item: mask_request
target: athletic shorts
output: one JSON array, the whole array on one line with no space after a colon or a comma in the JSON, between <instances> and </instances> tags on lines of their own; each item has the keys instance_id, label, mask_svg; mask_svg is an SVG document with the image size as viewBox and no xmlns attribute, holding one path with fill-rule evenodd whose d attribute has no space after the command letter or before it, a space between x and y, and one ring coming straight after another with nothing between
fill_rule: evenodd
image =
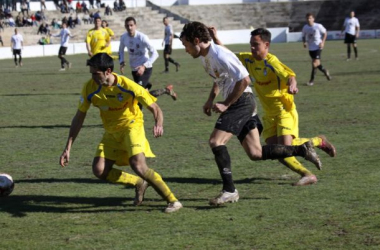
<instances>
[{"instance_id":1,"label":"athletic shorts","mask_svg":"<svg viewBox=\"0 0 380 250\"><path fill-rule=\"evenodd\" d=\"M16 55L21 55L21 49L13 49L13 53L14 57Z\"/></svg>"},{"instance_id":2,"label":"athletic shorts","mask_svg":"<svg viewBox=\"0 0 380 250\"><path fill-rule=\"evenodd\" d=\"M299 134L298 121L298 113L296 109L289 111L290 112L283 110L280 115L270 116L263 116L263 126L264 128L262 134L264 141L269 138L275 136L291 135L295 138L298 138Z\"/></svg>"},{"instance_id":3,"label":"athletic shorts","mask_svg":"<svg viewBox=\"0 0 380 250\"><path fill-rule=\"evenodd\" d=\"M256 128L258 123L262 124L261 123L257 116L252 116L256 109L256 105L253 94L251 93L244 92L238 100L234 103L224 112L220 115L215 125L215 129L216 129L230 133L238 137L241 142L249 132L250 130Z\"/></svg>"},{"instance_id":4,"label":"athletic shorts","mask_svg":"<svg viewBox=\"0 0 380 250\"><path fill-rule=\"evenodd\" d=\"M62 46L59 48L59 52L58 55L66 55L67 47Z\"/></svg>"},{"instance_id":5,"label":"athletic shorts","mask_svg":"<svg viewBox=\"0 0 380 250\"><path fill-rule=\"evenodd\" d=\"M170 55L172 53L172 49L170 45L165 45L164 52L164 54L169 54Z\"/></svg>"},{"instance_id":6,"label":"athletic shorts","mask_svg":"<svg viewBox=\"0 0 380 250\"><path fill-rule=\"evenodd\" d=\"M356 36L354 35L348 34L350 33L345 33L345 37L344 42L345 44L349 44L356 43Z\"/></svg>"},{"instance_id":7,"label":"athletic shorts","mask_svg":"<svg viewBox=\"0 0 380 250\"><path fill-rule=\"evenodd\" d=\"M129 158L140 153L144 153L146 157L156 157L151 150L149 143L145 136L144 126L136 126L131 128L127 128L121 132L111 133L105 132L101 141L99 144L94 157L100 157L115 161L115 164L119 166L125 166L129 165Z\"/></svg>"},{"instance_id":8,"label":"athletic shorts","mask_svg":"<svg viewBox=\"0 0 380 250\"><path fill-rule=\"evenodd\" d=\"M322 50L318 49L319 50L309 51L309 54L312 59L321 59L321 56Z\"/></svg>"},{"instance_id":9,"label":"athletic shorts","mask_svg":"<svg viewBox=\"0 0 380 250\"><path fill-rule=\"evenodd\" d=\"M145 88L146 88L150 89L151 85L149 84L150 75L151 77L153 68L146 68L143 74L144 75L139 76L137 75L137 71L132 71L132 73L134 81ZM148 86L150 85L150 87Z\"/></svg>"}]
</instances>

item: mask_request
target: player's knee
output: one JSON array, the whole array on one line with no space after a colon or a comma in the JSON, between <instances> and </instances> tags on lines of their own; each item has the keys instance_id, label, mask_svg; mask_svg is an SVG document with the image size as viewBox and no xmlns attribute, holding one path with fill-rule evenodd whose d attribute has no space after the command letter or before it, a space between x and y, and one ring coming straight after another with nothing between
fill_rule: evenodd
<instances>
[{"instance_id":1,"label":"player's knee","mask_svg":"<svg viewBox=\"0 0 380 250\"><path fill-rule=\"evenodd\" d=\"M261 150L260 152L255 151L251 151L247 153L250 159L250 160L255 161L261 160L262 158L262 154Z\"/></svg>"},{"instance_id":2,"label":"player's knee","mask_svg":"<svg viewBox=\"0 0 380 250\"><path fill-rule=\"evenodd\" d=\"M210 138L209 140L209 144L210 148L214 148L222 145L224 145L226 144L216 138Z\"/></svg>"}]
</instances>

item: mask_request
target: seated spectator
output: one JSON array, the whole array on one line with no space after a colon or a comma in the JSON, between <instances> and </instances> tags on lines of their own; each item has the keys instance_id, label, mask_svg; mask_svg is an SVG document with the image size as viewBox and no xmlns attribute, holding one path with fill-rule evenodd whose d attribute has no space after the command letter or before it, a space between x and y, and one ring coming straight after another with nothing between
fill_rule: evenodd
<instances>
[{"instance_id":1,"label":"seated spectator","mask_svg":"<svg viewBox=\"0 0 380 250\"><path fill-rule=\"evenodd\" d=\"M38 11L35 13L36 21L40 22L41 20L42 22L41 11Z\"/></svg>"},{"instance_id":2,"label":"seated spectator","mask_svg":"<svg viewBox=\"0 0 380 250\"><path fill-rule=\"evenodd\" d=\"M95 9L94 4L94 0L89 0L89 8L94 9Z\"/></svg>"},{"instance_id":3,"label":"seated spectator","mask_svg":"<svg viewBox=\"0 0 380 250\"><path fill-rule=\"evenodd\" d=\"M24 25L23 16L21 16L21 12L20 11L16 18L16 27L23 27Z\"/></svg>"},{"instance_id":4,"label":"seated spectator","mask_svg":"<svg viewBox=\"0 0 380 250\"><path fill-rule=\"evenodd\" d=\"M50 36L49 35L45 37L41 37L41 39L39 39L38 44L43 45L47 45L51 44Z\"/></svg>"},{"instance_id":5,"label":"seated spectator","mask_svg":"<svg viewBox=\"0 0 380 250\"><path fill-rule=\"evenodd\" d=\"M77 13L76 16L74 20L74 24L77 25L81 25L81 20L78 15Z\"/></svg>"},{"instance_id":6,"label":"seated spectator","mask_svg":"<svg viewBox=\"0 0 380 250\"><path fill-rule=\"evenodd\" d=\"M37 22L35 14L32 14L30 18L31 18L32 22L33 27L34 26L38 26L38 22Z\"/></svg>"},{"instance_id":7,"label":"seated spectator","mask_svg":"<svg viewBox=\"0 0 380 250\"><path fill-rule=\"evenodd\" d=\"M20 8L21 8L21 13L22 11L23 16L28 15L29 15L28 11L28 7L26 2L24 1L23 1ZM25 13L26 11L26 15Z\"/></svg>"},{"instance_id":8,"label":"seated spectator","mask_svg":"<svg viewBox=\"0 0 380 250\"><path fill-rule=\"evenodd\" d=\"M124 1L123 0L119 0L119 10L121 11L126 10L126 6Z\"/></svg>"},{"instance_id":9,"label":"seated spectator","mask_svg":"<svg viewBox=\"0 0 380 250\"><path fill-rule=\"evenodd\" d=\"M53 0L54 4L56 8L56 10L60 10L61 8L60 7L59 0Z\"/></svg>"},{"instance_id":10,"label":"seated spectator","mask_svg":"<svg viewBox=\"0 0 380 250\"><path fill-rule=\"evenodd\" d=\"M109 5L107 5L105 9L105 15L109 15L107 16L112 15L112 11Z\"/></svg>"},{"instance_id":11,"label":"seated spectator","mask_svg":"<svg viewBox=\"0 0 380 250\"><path fill-rule=\"evenodd\" d=\"M89 13L89 11L87 7L87 4L83 1L82 0L82 5L81 3L83 13Z\"/></svg>"},{"instance_id":12,"label":"seated spectator","mask_svg":"<svg viewBox=\"0 0 380 250\"><path fill-rule=\"evenodd\" d=\"M67 0L68 6L68 13L76 12L75 11L73 7L72 0Z\"/></svg>"},{"instance_id":13,"label":"seated spectator","mask_svg":"<svg viewBox=\"0 0 380 250\"><path fill-rule=\"evenodd\" d=\"M24 16L24 20L26 21L26 24L25 22L26 26L33 26L33 21L30 16L29 16L25 18Z\"/></svg>"},{"instance_id":14,"label":"seated spectator","mask_svg":"<svg viewBox=\"0 0 380 250\"><path fill-rule=\"evenodd\" d=\"M113 9L115 12L120 11L119 7L118 2L119 1L115 0L113 4L114 8Z\"/></svg>"},{"instance_id":15,"label":"seated spectator","mask_svg":"<svg viewBox=\"0 0 380 250\"><path fill-rule=\"evenodd\" d=\"M0 42L2 45L3 47L4 45L1 34L0 35Z\"/></svg>"},{"instance_id":16,"label":"seated spectator","mask_svg":"<svg viewBox=\"0 0 380 250\"><path fill-rule=\"evenodd\" d=\"M101 8L101 0L96 0L96 4L98 10L99 9Z\"/></svg>"},{"instance_id":17,"label":"seated spectator","mask_svg":"<svg viewBox=\"0 0 380 250\"><path fill-rule=\"evenodd\" d=\"M8 6L4 11L5 18L7 18L12 17L11 12Z\"/></svg>"},{"instance_id":18,"label":"seated spectator","mask_svg":"<svg viewBox=\"0 0 380 250\"><path fill-rule=\"evenodd\" d=\"M76 13L81 13L82 11L82 6L79 1L76 3Z\"/></svg>"},{"instance_id":19,"label":"seated spectator","mask_svg":"<svg viewBox=\"0 0 380 250\"><path fill-rule=\"evenodd\" d=\"M3 20L0 20L0 32L1 30L4 31L4 24Z\"/></svg>"},{"instance_id":20,"label":"seated spectator","mask_svg":"<svg viewBox=\"0 0 380 250\"><path fill-rule=\"evenodd\" d=\"M15 21L11 15L7 20L9 26L11 27L15 27L16 25Z\"/></svg>"},{"instance_id":21,"label":"seated spectator","mask_svg":"<svg viewBox=\"0 0 380 250\"><path fill-rule=\"evenodd\" d=\"M47 8L46 7L45 0L40 0L41 10L42 12L43 8L45 11Z\"/></svg>"},{"instance_id":22,"label":"seated spectator","mask_svg":"<svg viewBox=\"0 0 380 250\"><path fill-rule=\"evenodd\" d=\"M51 27L54 29L60 29L60 26L55 18L54 17L51 23Z\"/></svg>"},{"instance_id":23,"label":"seated spectator","mask_svg":"<svg viewBox=\"0 0 380 250\"><path fill-rule=\"evenodd\" d=\"M49 34L50 32L50 31L47 24L44 22L39 26L39 28L37 34L37 35L41 33L42 34Z\"/></svg>"},{"instance_id":24,"label":"seated spectator","mask_svg":"<svg viewBox=\"0 0 380 250\"><path fill-rule=\"evenodd\" d=\"M65 15L62 19L62 23L66 23L67 25L68 21L68 20L66 16Z\"/></svg>"},{"instance_id":25,"label":"seated spectator","mask_svg":"<svg viewBox=\"0 0 380 250\"><path fill-rule=\"evenodd\" d=\"M88 13L86 13L85 15L84 13L83 19L82 19L85 25L86 24L91 24L91 19Z\"/></svg>"},{"instance_id":26,"label":"seated spectator","mask_svg":"<svg viewBox=\"0 0 380 250\"><path fill-rule=\"evenodd\" d=\"M67 22L69 28L70 27L71 29L75 28L75 26L71 13L70 15Z\"/></svg>"}]
</instances>

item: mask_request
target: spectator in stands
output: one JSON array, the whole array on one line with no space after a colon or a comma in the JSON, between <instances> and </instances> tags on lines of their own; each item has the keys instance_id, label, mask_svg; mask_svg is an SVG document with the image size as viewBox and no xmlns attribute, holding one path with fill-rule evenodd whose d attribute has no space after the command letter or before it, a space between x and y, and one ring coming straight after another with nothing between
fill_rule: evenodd
<instances>
[{"instance_id":1,"label":"spectator in stands","mask_svg":"<svg viewBox=\"0 0 380 250\"><path fill-rule=\"evenodd\" d=\"M82 19L85 25L86 24L91 24L91 19L88 13L86 13L85 15L84 13L83 19Z\"/></svg>"},{"instance_id":2,"label":"spectator in stands","mask_svg":"<svg viewBox=\"0 0 380 250\"><path fill-rule=\"evenodd\" d=\"M76 16L74 20L74 24L77 25L81 25L81 20L78 15L77 13Z\"/></svg>"},{"instance_id":3,"label":"spectator in stands","mask_svg":"<svg viewBox=\"0 0 380 250\"><path fill-rule=\"evenodd\" d=\"M66 16L64 16L61 21L62 21L62 24L65 23L67 24L68 22L68 20Z\"/></svg>"},{"instance_id":4,"label":"spectator in stands","mask_svg":"<svg viewBox=\"0 0 380 250\"><path fill-rule=\"evenodd\" d=\"M5 7L4 14L5 18L7 18L11 17L11 12L8 6L6 9Z\"/></svg>"},{"instance_id":5,"label":"spectator in stands","mask_svg":"<svg viewBox=\"0 0 380 250\"><path fill-rule=\"evenodd\" d=\"M11 15L7 20L8 21L8 25L11 27L15 27L16 25L15 21Z\"/></svg>"},{"instance_id":6,"label":"spectator in stands","mask_svg":"<svg viewBox=\"0 0 380 250\"><path fill-rule=\"evenodd\" d=\"M41 22L43 23L39 26L38 30L37 35L42 34L49 34L50 32L50 31L48 26L49 25L44 22Z\"/></svg>"},{"instance_id":7,"label":"spectator in stands","mask_svg":"<svg viewBox=\"0 0 380 250\"><path fill-rule=\"evenodd\" d=\"M38 44L42 45L46 45L51 44L50 37L48 36L44 37L46 36L44 36L40 38L38 42Z\"/></svg>"},{"instance_id":8,"label":"spectator in stands","mask_svg":"<svg viewBox=\"0 0 380 250\"><path fill-rule=\"evenodd\" d=\"M112 10L108 4L105 9L105 15L107 15L108 16L113 14L112 11Z\"/></svg>"},{"instance_id":9,"label":"spectator in stands","mask_svg":"<svg viewBox=\"0 0 380 250\"><path fill-rule=\"evenodd\" d=\"M81 5L82 7L82 12L85 13L89 13L89 8L88 10L87 5L83 0Z\"/></svg>"},{"instance_id":10,"label":"spectator in stands","mask_svg":"<svg viewBox=\"0 0 380 250\"><path fill-rule=\"evenodd\" d=\"M355 59L358 60L358 55L357 44L356 40L359 36L360 31L360 27L359 20L355 17L355 13L356 12L352 11L350 13L350 17L346 18L343 25L342 30L342 32L345 32L345 38L344 43L347 44L347 59L345 60L349 61L350 60L351 52L351 46L353 47L355 55Z\"/></svg>"},{"instance_id":11,"label":"spectator in stands","mask_svg":"<svg viewBox=\"0 0 380 250\"><path fill-rule=\"evenodd\" d=\"M45 0L40 0L41 10L42 11L48 9L46 7Z\"/></svg>"},{"instance_id":12,"label":"spectator in stands","mask_svg":"<svg viewBox=\"0 0 380 250\"><path fill-rule=\"evenodd\" d=\"M28 11L32 10L30 8L30 0L25 0L25 3L26 1Z\"/></svg>"},{"instance_id":13,"label":"spectator in stands","mask_svg":"<svg viewBox=\"0 0 380 250\"><path fill-rule=\"evenodd\" d=\"M55 29L60 29L60 26L57 21L56 18L53 18L52 22L51 23L52 28Z\"/></svg>"},{"instance_id":14,"label":"spectator in stands","mask_svg":"<svg viewBox=\"0 0 380 250\"><path fill-rule=\"evenodd\" d=\"M38 22L37 22L35 14L33 13L31 16L32 24L33 26L37 26L38 28Z\"/></svg>"},{"instance_id":15,"label":"spectator in stands","mask_svg":"<svg viewBox=\"0 0 380 250\"><path fill-rule=\"evenodd\" d=\"M96 4L98 10L99 9L101 8L101 0L96 0Z\"/></svg>"},{"instance_id":16,"label":"spectator in stands","mask_svg":"<svg viewBox=\"0 0 380 250\"><path fill-rule=\"evenodd\" d=\"M79 1L76 3L76 13L81 13L82 11L82 6Z\"/></svg>"},{"instance_id":17,"label":"spectator in stands","mask_svg":"<svg viewBox=\"0 0 380 250\"><path fill-rule=\"evenodd\" d=\"M28 27L33 26L33 21L31 17L29 16L25 17L24 16L24 20L26 20L26 26L30 26Z\"/></svg>"},{"instance_id":18,"label":"spectator in stands","mask_svg":"<svg viewBox=\"0 0 380 250\"><path fill-rule=\"evenodd\" d=\"M11 1L12 11L17 11L17 0L9 0L10 3Z\"/></svg>"},{"instance_id":19,"label":"spectator in stands","mask_svg":"<svg viewBox=\"0 0 380 250\"><path fill-rule=\"evenodd\" d=\"M4 31L4 24L3 20L0 20L0 32L1 30Z\"/></svg>"},{"instance_id":20,"label":"spectator in stands","mask_svg":"<svg viewBox=\"0 0 380 250\"><path fill-rule=\"evenodd\" d=\"M23 25L23 16L21 16L21 12L19 12L16 18L16 26L18 27L22 27Z\"/></svg>"},{"instance_id":21,"label":"spectator in stands","mask_svg":"<svg viewBox=\"0 0 380 250\"><path fill-rule=\"evenodd\" d=\"M53 0L55 6L57 10L58 10L62 9L60 7L59 0Z\"/></svg>"},{"instance_id":22,"label":"spectator in stands","mask_svg":"<svg viewBox=\"0 0 380 250\"><path fill-rule=\"evenodd\" d=\"M25 11L27 16L28 15L29 15L28 11L28 7L25 1L23 1L21 5L21 11L23 15L24 17L25 15Z\"/></svg>"},{"instance_id":23,"label":"spectator in stands","mask_svg":"<svg viewBox=\"0 0 380 250\"><path fill-rule=\"evenodd\" d=\"M94 0L89 0L89 8L94 9L95 9L94 4Z\"/></svg>"},{"instance_id":24,"label":"spectator in stands","mask_svg":"<svg viewBox=\"0 0 380 250\"><path fill-rule=\"evenodd\" d=\"M321 63L321 55L327 36L327 31L323 25L318 23L314 23L314 15L308 12L306 15L307 24L303 26L302 32L303 46L309 49L309 54L312 60L312 68L310 80L306 85L310 86L314 85L314 79L317 69L321 71L330 82L331 78L328 70L323 67Z\"/></svg>"},{"instance_id":25,"label":"spectator in stands","mask_svg":"<svg viewBox=\"0 0 380 250\"><path fill-rule=\"evenodd\" d=\"M119 0L119 10L121 11L126 10L126 6L124 1L123 0Z\"/></svg>"},{"instance_id":26,"label":"spectator in stands","mask_svg":"<svg viewBox=\"0 0 380 250\"><path fill-rule=\"evenodd\" d=\"M116 12L120 11L119 8L118 2L119 1L115 0L113 4L113 10Z\"/></svg>"},{"instance_id":27,"label":"spectator in stands","mask_svg":"<svg viewBox=\"0 0 380 250\"><path fill-rule=\"evenodd\" d=\"M70 27L72 29L76 28L75 27L74 21L72 17L72 15L71 13L68 19L68 23L67 21L68 27Z\"/></svg>"}]
</instances>

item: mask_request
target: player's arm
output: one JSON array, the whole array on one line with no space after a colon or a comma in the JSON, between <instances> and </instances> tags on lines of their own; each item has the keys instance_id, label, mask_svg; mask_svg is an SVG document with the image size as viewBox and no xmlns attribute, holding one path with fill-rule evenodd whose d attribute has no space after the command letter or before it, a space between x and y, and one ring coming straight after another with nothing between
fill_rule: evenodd
<instances>
[{"instance_id":1,"label":"player's arm","mask_svg":"<svg viewBox=\"0 0 380 250\"><path fill-rule=\"evenodd\" d=\"M322 50L324 47L325 42L327 38L327 30L325 30L324 34L323 32L323 37L321 42L319 46Z\"/></svg>"},{"instance_id":2,"label":"player's arm","mask_svg":"<svg viewBox=\"0 0 380 250\"><path fill-rule=\"evenodd\" d=\"M302 36L303 47L306 48L307 47L306 36L306 35L303 31Z\"/></svg>"},{"instance_id":3,"label":"player's arm","mask_svg":"<svg viewBox=\"0 0 380 250\"><path fill-rule=\"evenodd\" d=\"M227 48L225 45L224 46L222 42L219 38L217 34L217 31L215 27L214 26L210 26L209 28L208 26L208 30L212 39L214 40L212 41L216 44Z\"/></svg>"},{"instance_id":4,"label":"player's arm","mask_svg":"<svg viewBox=\"0 0 380 250\"><path fill-rule=\"evenodd\" d=\"M153 134L155 138L162 136L164 131L163 130L163 113L159 106L155 103L153 103L149 106L147 106L147 109L151 112L152 112L155 122L155 124L153 130Z\"/></svg>"},{"instance_id":5,"label":"player's arm","mask_svg":"<svg viewBox=\"0 0 380 250\"><path fill-rule=\"evenodd\" d=\"M358 38L360 33L360 27L361 26L357 25L355 27L356 32L355 36L357 37L355 38Z\"/></svg>"},{"instance_id":6,"label":"player's arm","mask_svg":"<svg viewBox=\"0 0 380 250\"><path fill-rule=\"evenodd\" d=\"M251 81L248 75L241 80L236 83L234 88L233 90L227 98L222 102L217 102L213 107L213 111L217 113L222 113L227 110L229 106L230 106L238 100L242 94L249 84L251 84Z\"/></svg>"},{"instance_id":7,"label":"player's arm","mask_svg":"<svg viewBox=\"0 0 380 250\"><path fill-rule=\"evenodd\" d=\"M119 57L120 71L123 75L124 73L124 69L125 65L124 58L124 50L125 48L123 36L122 36L120 40L119 51Z\"/></svg>"},{"instance_id":8,"label":"player's arm","mask_svg":"<svg viewBox=\"0 0 380 250\"><path fill-rule=\"evenodd\" d=\"M70 127L69 136L67 140L66 146L60 158L60 165L63 167L69 164L70 152L72 145L73 144L81 129L87 113L82 111L78 110L74 117L73 116L72 122Z\"/></svg>"},{"instance_id":9,"label":"player's arm","mask_svg":"<svg viewBox=\"0 0 380 250\"><path fill-rule=\"evenodd\" d=\"M347 20L346 18L343 24L341 32L343 33L346 27L346 24Z\"/></svg>"},{"instance_id":10,"label":"player's arm","mask_svg":"<svg viewBox=\"0 0 380 250\"><path fill-rule=\"evenodd\" d=\"M210 92L208 100L206 102L203 107L203 111L206 115L211 116L212 106L213 108L213 102L216 97L219 93L219 88L217 83L215 81L213 85L213 86Z\"/></svg>"},{"instance_id":11,"label":"player's arm","mask_svg":"<svg viewBox=\"0 0 380 250\"><path fill-rule=\"evenodd\" d=\"M138 75L142 76L146 68L150 68L154 65L153 64L159 56L158 52L150 42L148 38L145 36L143 40L143 42L148 50L149 54L150 55L148 59L144 64L137 67L136 69L137 71L137 75Z\"/></svg>"}]
</instances>

